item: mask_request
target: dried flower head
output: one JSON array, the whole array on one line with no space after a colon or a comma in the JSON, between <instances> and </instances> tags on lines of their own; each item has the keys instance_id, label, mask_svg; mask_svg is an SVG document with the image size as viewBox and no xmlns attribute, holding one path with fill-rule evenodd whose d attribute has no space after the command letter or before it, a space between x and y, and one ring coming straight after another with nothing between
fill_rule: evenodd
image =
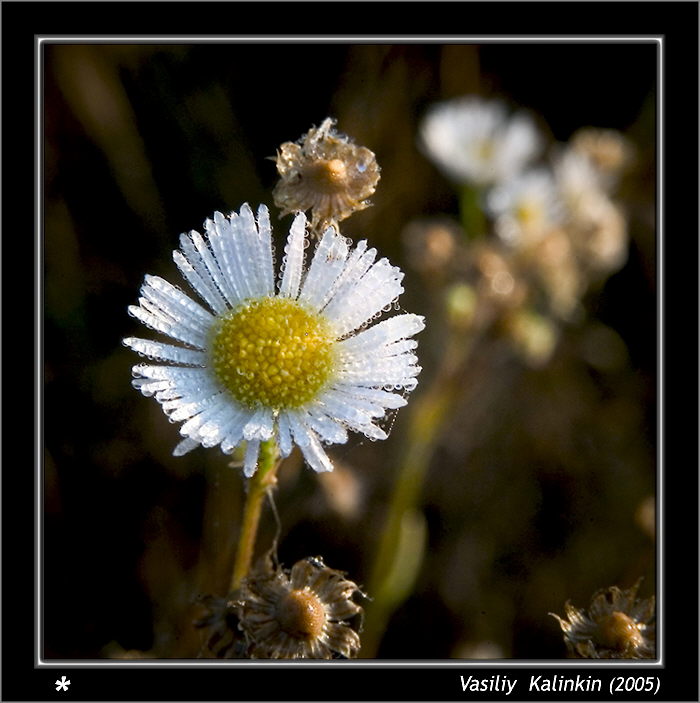
<instances>
[{"instance_id":1,"label":"dried flower head","mask_svg":"<svg viewBox=\"0 0 700 703\"><path fill-rule=\"evenodd\" d=\"M402 233L402 238L406 247L406 253L412 267L430 277L448 272L463 255L461 243L464 238L464 234L460 226L448 217L438 218L434 217L414 220L405 227Z\"/></svg>"},{"instance_id":2,"label":"dried flower head","mask_svg":"<svg viewBox=\"0 0 700 703\"><path fill-rule=\"evenodd\" d=\"M326 118L319 127L314 127L296 142L287 142L281 145L276 158L277 169L281 179L273 190L274 203L282 210L282 215L300 211L312 210L311 221L312 230L317 233L324 227L331 224L335 225L357 211L367 208L371 203L367 200L374 192L380 177L380 170L373 152L366 148L356 145L346 136L335 131L333 118Z\"/></svg>"},{"instance_id":3,"label":"dried flower head","mask_svg":"<svg viewBox=\"0 0 700 703\"><path fill-rule=\"evenodd\" d=\"M356 584L346 579L342 572L328 568L320 558L307 558L296 563L290 571L271 567L266 563L244 581L237 602L241 627L249 646L249 657L256 659L323 659L356 657L360 647L359 634L348 622L361 618L362 608L353 601L353 595L362 593Z\"/></svg>"},{"instance_id":4,"label":"dried flower head","mask_svg":"<svg viewBox=\"0 0 700 703\"><path fill-rule=\"evenodd\" d=\"M576 216L571 218L568 228L572 242L583 268L593 273L598 272L608 273L618 269L627 261L628 247L628 239L627 220L620 207L603 192L592 191L581 198Z\"/></svg>"},{"instance_id":5,"label":"dried flower head","mask_svg":"<svg viewBox=\"0 0 700 703\"><path fill-rule=\"evenodd\" d=\"M593 165L605 179L612 183L623 168L629 163L632 156L632 148L628 141L616 130L587 127L577 131L571 139L571 148L590 160Z\"/></svg>"},{"instance_id":6,"label":"dried flower head","mask_svg":"<svg viewBox=\"0 0 700 703\"><path fill-rule=\"evenodd\" d=\"M240 659L244 658L246 648L240 633L236 608L231 598L207 595L199 597L198 602L203 610L203 615L194 622L195 627L203 629L205 636L198 658Z\"/></svg>"},{"instance_id":7,"label":"dried flower head","mask_svg":"<svg viewBox=\"0 0 700 703\"><path fill-rule=\"evenodd\" d=\"M521 254L523 264L538 283L544 294L547 306L556 317L566 320L571 319L577 310L586 285L585 277L582 273L570 232L562 228L554 227L543 237Z\"/></svg>"},{"instance_id":8,"label":"dried flower head","mask_svg":"<svg viewBox=\"0 0 700 703\"><path fill-rule=\"evenodd\" d=\"M569 653L576 658L607 659L647 659L655 657L655 597L638 601L637 594L641 579L629 590L622 590L615 586L597 591L593 596L588 613L573 606L568 601L565 605L567 621L553 613L549 613L559 621Z\"/></svg>"}]
</instances>

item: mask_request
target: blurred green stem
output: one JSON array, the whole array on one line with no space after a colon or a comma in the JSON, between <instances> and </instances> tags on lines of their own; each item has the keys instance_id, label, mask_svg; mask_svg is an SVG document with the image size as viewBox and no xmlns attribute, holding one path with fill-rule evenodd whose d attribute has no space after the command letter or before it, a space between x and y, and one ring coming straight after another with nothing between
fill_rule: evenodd
<instances>
[{"instance_id":1,"label":"blurred green stem","mask_svg":"<svg viewBox=\"0 0 700 703\"><path fill-rule=\"evenodd\" d=\"M475 240L484 237L487 233L487 222L482 206L483 190L469 185L463 185L459 192L459 202L460 220L468 240Z\"/></svg>"},{"instance_id":2,"label":"blurred green stem","mask_svg":"<svg viewBox=\"0 0 700 703\"><path fill-rule=\"evenodd\" d=\"M446 419L454 407L462 388L458 378L475 341L473 336L469 342L453 333L448 343L437 378L412 404L407 439L390 503L386 520L372 566L367 590L371 600L367 608L362 637L362 658L373 658L392 612L409 593L418 574L426 539L422 515L416 509L430 461ZM409 566L403 564L408 558L411 562Z\"/></svg>"},{"instance_id":3,"label":"blurred green stem","mask_svg":"<svg viewBox=\"0 0 700 703\"><path fill-rule=\"evenodd\" d=\"M276 473L280 464L278 448L274 439L261 443L259 454L257 471L248 481L248 488L230 587L231 591L237 590L248 573L252 562L257 532L263 503L268 491L276 485Z\"/></svg>"}]
</instances>

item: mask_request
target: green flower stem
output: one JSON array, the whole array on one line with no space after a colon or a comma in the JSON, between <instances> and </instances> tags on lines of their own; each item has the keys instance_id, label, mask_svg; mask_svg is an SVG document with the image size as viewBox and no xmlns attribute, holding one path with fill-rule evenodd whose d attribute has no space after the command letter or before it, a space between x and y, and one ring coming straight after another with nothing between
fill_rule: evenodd
<instances>
[{"instance_id":1,"label":"green flower stem","mask_svg":"<svg viewBox=\"0 0 700 703\"><path fill-rule=\"evenodd\" d=\"M276 473L280 464L278 448L274 439L261 443L260 448L257 471L248 481L248 488L230 587L231 592L237 590L250 570L253 556L257 532L264 500L267 494L276 484Z\"/></svg>"},{"instance_id":2,"label":"green flower stem","mask_svg":"<svg viewBox=\"0 0 700 703\"><path fill-rule=\"evenodd\" d=\"M459 202L460 220L468 240L472 241L484 237L487 233L487 221L483 209L482 199L484 190L464 184L459 191Z\"/></svg>"},{"instance_id":3,"label":"green flower stem","mask_svg":"<svg viewBox=\"0 0 700 703\"><path fill-rule=\"evenodd\" d=\"M462 387L458 379L475 340L457 339L453 337L447 348L437 380L424 392L414 400L408 430L408 437L400 463L398 476L388 509L388 513L368 581L368 593L372 599L367 608L362 637L362 658L373 658L392 612L410 592L420 569L423 549L427 540L423 517L416 508L435 447L445 422L454 407Z\"/></svg>"}]
</instances>

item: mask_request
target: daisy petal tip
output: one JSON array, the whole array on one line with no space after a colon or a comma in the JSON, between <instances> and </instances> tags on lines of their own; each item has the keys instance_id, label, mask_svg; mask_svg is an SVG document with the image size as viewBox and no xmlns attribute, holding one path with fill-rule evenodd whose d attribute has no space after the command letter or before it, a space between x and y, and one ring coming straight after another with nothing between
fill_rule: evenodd
<instances>
[{"instance_id":1,"label":"daisy petal tip","mask_svg":"<svg viewBox=\"0 0 700 703\"><path fill-rule=\"evenodd\" d=\"M260 442L256 440L249 440L246 447L244 458L243 470L245 478L251 478L255 473L258 467L258 458Z\"/></svg>"},{"instance_id":2,"label":"daisy petal tip","mask_svg":"<svg viewBox=\"0 0 700 703\"><path fill-rule=\"evenodd\" d=\"M180 442L173 450L173 456L179 457L184 455L196 448L199 444L197 441L187 437Z\"/></svg>"},{"instance_id":3,"label":"daisy petal tip","mask_svg":"<svg viewBox=\"0 0 700 703\"><path fill-rule=\"evenodd\" d=\"M302 211L298 211L295 215L294 219L291 226L306 229L307 219L305 213Z\"/></svg>"}]
</instances>

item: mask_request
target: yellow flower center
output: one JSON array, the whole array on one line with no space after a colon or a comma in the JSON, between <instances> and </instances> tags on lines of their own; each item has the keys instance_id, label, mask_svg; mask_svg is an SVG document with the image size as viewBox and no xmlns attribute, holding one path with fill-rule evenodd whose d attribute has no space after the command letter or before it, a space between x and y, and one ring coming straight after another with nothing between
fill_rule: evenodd
<instances>
[{"instance_id":1,"label":"yellow flower center","mask_svg":"<svg viewBox=\"0 0 700 703\"><path fill-rule=\"evenodd\" d=\"M344 161L335 157L334 159L318 159L307 164L304 169L303 175L306 180L312 182L319 192L329 194L335 193L345 188L347 177L347 171Z\"/></svg>"},{"instance_id":2,"label":"yellow flower center","mask_svg":"<svg viewBox=\"0 0 700 703\"><path fill-rule=\"evenodd\" d=\"M333 336L326 320L305 308L295 300L278 297L269 297L247 302L216 321L212 334L211 355L214 374L223 385L244 407L253 408L263 406L276 410L300 407L314 398L331 377L334 366Z\"/></svg>"},{"instance_id":3,"label":"yellow flower center","mask_svg":"<svg viewBox=\"0 0 700 703\"><path fill-rule=\"evenodd\" d=\"M540 204L534 201L522 200L516 207L515 211L516 217L523 227L534 227L542 223L544 216L543 210Z\"/></svg>"},{"instance_id":4,"label":"yellow flower center","mask_svg":"<svg viewBox=\"0 0 700 703\"><path fill-rule=\"evenodd\" d=\"M278 622L282 630L294 638L311 640L322 636L326 620L326 614L324 606L316 594L306 589L295 589L284 596L278 604L276 612Z\"/></svg>"},{"instance_id":5,"label":"yellow flower center","mask_svg":"<svg viewBox=\"0 0 700 703\"><path fill-rule=\"evenodd\" d=\"M476 144L476 150L477 158L485 162L487 162L494 158L495 150L495 140L487 138L485 138Z\"/></svg>"}]
</instances>

